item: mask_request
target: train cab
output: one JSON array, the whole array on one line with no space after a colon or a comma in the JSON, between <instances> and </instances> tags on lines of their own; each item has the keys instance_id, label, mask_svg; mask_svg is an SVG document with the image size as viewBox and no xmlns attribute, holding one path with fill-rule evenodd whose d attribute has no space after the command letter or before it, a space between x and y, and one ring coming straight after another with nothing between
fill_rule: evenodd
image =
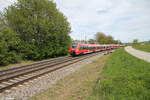
<instances>
[{"instance_id":1,"label":"train cab","mask_svg":"<svg viewBox=\"0 0 150 100\"><path fill-rule=\"evenodd\" d=\"M89 52L88 45L89 44L81 43L72 43L71 48L70 46L69 52L71 56L81 55Z\"/></svg>"},{"instance_id":2,"label":"train cab","mask_svg":"<svg viewBox=\"0 0 150 100\"><path fill-rule=\"evenodd\" d=\"M74 42L74 44L73 42L69 50L70 55L73 56L78 55L76 54L78 51L79 47L79 43L78 42Z\"/></svg>"}]
</instances>

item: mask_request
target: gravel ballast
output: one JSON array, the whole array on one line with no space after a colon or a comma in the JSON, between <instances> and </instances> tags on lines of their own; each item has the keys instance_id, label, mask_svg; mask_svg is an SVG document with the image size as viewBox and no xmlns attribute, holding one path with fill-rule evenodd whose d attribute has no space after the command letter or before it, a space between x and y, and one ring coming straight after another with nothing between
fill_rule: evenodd
<instances>
[{"instance_id":1,"label":"gravel ballast","mask_svg":"<svg viewBox=\"0 0 150 100\"><path fill-rule=\"evenodd\" d=\"M84 60L71 65L58 70L53 72L40 77L34 80L32 80L23 84L13 88L5 92L0 94L0 100L26 100L31 97L38 93L39 93L45 90L46 89L51 88L56 82L56 81L61 79L65 77L74 72L80 68L83 67L88 64L93 62L96 59L103 56L105 54L103 53L101 54L99 54L95 56Z\"/></svg>"}]
</instances>

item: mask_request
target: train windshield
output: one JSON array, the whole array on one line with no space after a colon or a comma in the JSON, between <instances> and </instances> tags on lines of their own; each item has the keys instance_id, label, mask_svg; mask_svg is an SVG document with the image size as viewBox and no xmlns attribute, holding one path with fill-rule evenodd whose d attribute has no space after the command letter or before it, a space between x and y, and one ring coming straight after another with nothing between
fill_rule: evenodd
<instances>
[{"instance_id":1,"label":"train windshield","mask_svg":"<svg viewBox=\"0 0 150 100\"><path fill-rule=\"evenodd\" d=\"M76 48L78 45L78 43L72 43L72 48Z\"/></svg>"}]
</instances>

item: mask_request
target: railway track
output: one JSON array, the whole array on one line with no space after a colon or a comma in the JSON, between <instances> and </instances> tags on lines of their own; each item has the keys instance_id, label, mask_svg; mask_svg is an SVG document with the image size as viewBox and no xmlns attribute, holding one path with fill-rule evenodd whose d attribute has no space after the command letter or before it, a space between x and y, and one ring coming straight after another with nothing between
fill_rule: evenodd
<instances>
[{"instance_id":1,"label":"railway track","mask_svg":"<svg viewBox=\"0 0 150 100\"><path fill-rule=\"evenodd\" d=\"M49 73L62 68L70 65L83 60L96 55L100 53L103 53L101 52L97 52L99 53L89 54L91 55L86 55L75 57L71 57L67 56L58 58L50 59L52 60L47 60L31 64L22 66L20 67L13 68L2 70L0 72L0 93L4 92L4 91L23 83L36 78L48 73Z\"/></svg>"}]
</instances>

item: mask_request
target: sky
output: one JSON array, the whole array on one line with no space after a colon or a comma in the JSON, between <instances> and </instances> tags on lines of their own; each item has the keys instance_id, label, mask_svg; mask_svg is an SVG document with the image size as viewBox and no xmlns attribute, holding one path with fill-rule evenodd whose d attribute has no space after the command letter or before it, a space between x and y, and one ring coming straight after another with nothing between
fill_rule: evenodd
<instances>
[{"instance_id":1,"label":"sky","mask_svg":"<svg viewBox=\"0 0 150 100\"><path fill-rule=\"evenodd\" d=\"M70 36L74 39L82 40L85 39L93 39L96 33L98 32L102 32L108 35L112 35L115 39L120 40L123 42L132 42L134 38L135 39L138 39L140 41L145 41L150 40L150 0L53 0L56 4L58 9L66 16L68 20L71 25L72 33L71 31ZM0 0L0 11L4 11L2 10L17 1L15 0Z\"/></svg>"}]
</instances>

